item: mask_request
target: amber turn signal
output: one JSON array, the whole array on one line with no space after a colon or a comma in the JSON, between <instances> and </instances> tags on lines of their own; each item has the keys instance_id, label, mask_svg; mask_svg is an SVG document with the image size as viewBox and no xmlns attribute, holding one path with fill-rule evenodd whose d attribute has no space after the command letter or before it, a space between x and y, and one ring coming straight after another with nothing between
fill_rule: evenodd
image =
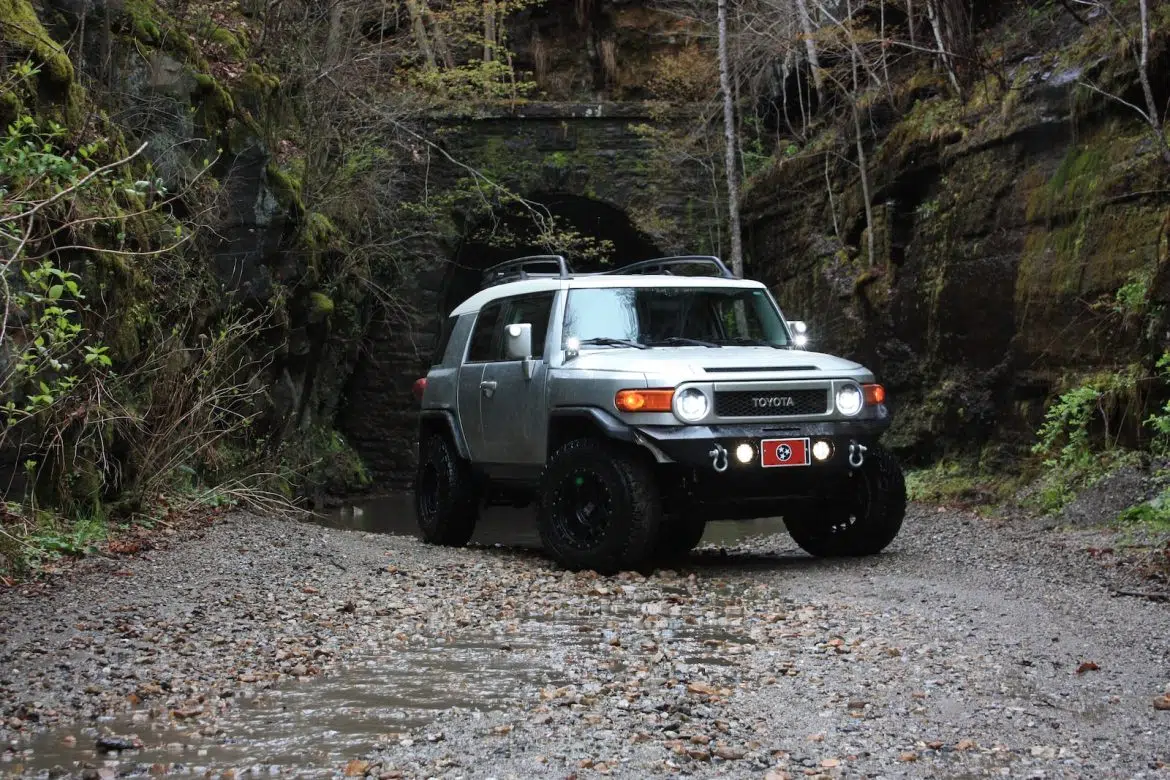
<instances>
[{"instance_id":1,"label":"amber turn signal","mask_svg":"<svg viewBox=\"0 0 1170 780\"><path fill-rule=\"evenodd\" d=\"M615 397L615 405L618 410L625 412L670 412L674 393L672 389L633 389L619 391Z\"/></svg>"},{"instance_id":2,"label":"amber turn signal","mask_svg":"<svg viewBox=\"0 0 1170 780\"><path fill-rule=\"evenodd\" d=\"M868 384L863 386L864 395L867 405L879 405L885 402L886 396L885 388L879 384Z\"/></svg>"}]
</instances>

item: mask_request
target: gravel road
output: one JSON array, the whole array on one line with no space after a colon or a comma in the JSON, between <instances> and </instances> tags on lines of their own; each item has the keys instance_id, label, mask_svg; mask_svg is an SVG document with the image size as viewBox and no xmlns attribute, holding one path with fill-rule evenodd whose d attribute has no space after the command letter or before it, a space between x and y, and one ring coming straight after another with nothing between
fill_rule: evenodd
<instances>
[{"instance_id":1,"label":"gravel road","mask_svg":"<svg viewBox=\"0 0 1170 780\"><path fill-rule=\"evenodd\" d=\"M817 561L800 554L783 533L749 538L722 549L704 548L678 571L607 578L558 571L531 548L487 545L455 550L428 547L408 538L236 514L138 556L88 560L47 589L0 591L0 773L31 776L248 775L423 777L913 777L1169 777L1170 769L1170 674L1170 605L1114 593L1127 584L1101 549L1117 540L1101 531L1054 531L1026 521L997 527L975 514L915 507L902 534L885 555L862 561Z\"/></svg>"}]
</instances>

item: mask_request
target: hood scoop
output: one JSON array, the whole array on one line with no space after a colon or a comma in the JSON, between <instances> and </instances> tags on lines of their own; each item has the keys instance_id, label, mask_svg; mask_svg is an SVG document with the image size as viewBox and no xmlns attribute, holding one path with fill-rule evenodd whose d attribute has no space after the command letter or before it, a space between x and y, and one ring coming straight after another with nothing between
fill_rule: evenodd
<instances>
[{"instance_id":1,"label":"hood scoop","mask_svg":"<svg viewBox=\"0 0 1170 780\"><path fill-rule=\"evenodd\" d=\"M787 365L784 366L703 366L702 370L709 373L758 373L775 372L798 371L815 371L819 370L816 366L808 365Z\"/></svg>"}]
</instances>

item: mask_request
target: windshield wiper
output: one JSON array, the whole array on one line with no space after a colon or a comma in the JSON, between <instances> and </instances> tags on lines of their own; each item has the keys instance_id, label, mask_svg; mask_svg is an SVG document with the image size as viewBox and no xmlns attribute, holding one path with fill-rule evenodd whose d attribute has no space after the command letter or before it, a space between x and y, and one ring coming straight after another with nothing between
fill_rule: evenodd
<instances>
[{"instance_id":1,"label":"windshield wiper","mask_svg":"<svg viewBox=\"0 0 1170 780\"><path fill-rule=\"evenodd\" d=\"M647 345L632 340L607 337L595 337L579 340L579 345L621 346L642 349L648 349Z\"/></svg>"},{"instance_id":2,"label":"windshield wiper","mask_svg":"<svg viewBox=\"0 0 1170 780\"><path fill-rule=\"evenodd\" d=\"M764 339L749 338L743 337L738 338L724 339L721 341L727 344L739 346L767 346L776 349L786 349L785 346L779 345Z\"/></svg>"},{"instance_id":3,"label":"windshield wiper","mask_svg":"<svg viewBox=\"0 0 1170 780\"><path fill-rule=\"evenodd\" d=\"M715 343L692 338L680 337L669 337L649 343L651 346L668 345L687 345L702 346L712 348L720 348L722 345Z\"/></svg>"}]
</instances>

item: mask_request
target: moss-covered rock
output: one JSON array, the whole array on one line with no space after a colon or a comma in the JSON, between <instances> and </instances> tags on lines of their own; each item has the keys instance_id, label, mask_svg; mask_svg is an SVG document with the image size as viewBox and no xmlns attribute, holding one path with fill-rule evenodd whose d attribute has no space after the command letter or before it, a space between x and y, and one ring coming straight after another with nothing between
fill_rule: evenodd
<instances>
[{"instance_id":1,"label":"moss-covered rock","mask_svg":"<svg viewBox=\"0 0 1170 780\"><path fill-rule=\"evenodd\" d=\"M28 0L0 0L0 27L4 38L20 52L30 55L35 66L41 67L41 76L49 86L60 94L74 81L74 67L61 45L51 38Z\"/></svg>"}]
</instances>

